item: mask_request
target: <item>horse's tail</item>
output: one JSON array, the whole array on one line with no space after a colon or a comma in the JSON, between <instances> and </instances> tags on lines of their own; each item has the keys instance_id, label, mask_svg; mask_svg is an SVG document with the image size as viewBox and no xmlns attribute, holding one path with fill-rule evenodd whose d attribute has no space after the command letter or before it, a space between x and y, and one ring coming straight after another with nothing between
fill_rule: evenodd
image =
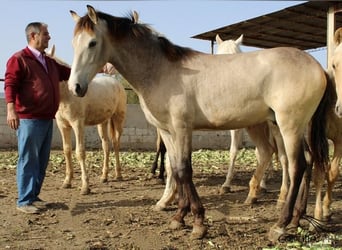
<instances>
[{"instance_id":1,"label":"horse's tail","mask_svg":"<svg viewBox=\"0 0 342 250\"><path fill-rule=\"evenodd\" d=\"M111 142L113 146L114 147L115 147L116 141L116 135L115 120L115 115L113 115L109 120L109 132L111 140Z\"/></svg>"},{"instance_id":2,"label":"horse's tail","mask_svg":"<svg viewBox=\"0 0 342 250\"><path fill-rule=\"evenodd\" d=\"M329 111L332 107L332 102L334 91L334 86L332 80L326 71L325 75L327 82L327 84L325 92L313 116L311 121L311 125L309 135L309 142L312 155L312 162L319 168L323 170L329 161L329 147L328 140L326 134L326 127L327 115Z\"/></svg>"},{"instance_id":3,"label":"horse's tail","mask_svg":"<svg viewBox=\"0 0 342 250\"><path fill-rule=\"evenodd\" d=\"M125 104L120 107L122 108L118 108L117 112L114 113L110 119L109 124L109 130L112 143L114 149L119 150L120 144L120 139L123 132L123 128L126 115L126 99L124 99L122 103L124 103Z\"/></svg>"}]
</instances>

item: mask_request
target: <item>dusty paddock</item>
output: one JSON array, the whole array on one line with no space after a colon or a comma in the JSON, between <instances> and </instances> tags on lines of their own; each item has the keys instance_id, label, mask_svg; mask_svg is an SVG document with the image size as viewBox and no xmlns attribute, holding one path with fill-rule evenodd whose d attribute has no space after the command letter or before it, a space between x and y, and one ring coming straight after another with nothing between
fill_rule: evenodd
<instances>
[{"instance_id":1,"label":"dusty paddock","mask_svg":"<svg viewBox=\"0 0 342 250\"><path fill-rule=\"evenodd\" d=\"M261 195L257 204L251 207L243 204L248 191L247 186L254 169L252 155L245 151L243 160L238 161L233 192L223 195L219 195L219 187L224 182L227 158L223 158L227 153L221 153L223 160L217 160L217 151L213 157L208 152L203 157L198 153L198 159L194 159L194 181L206 210L206 223L208 230L207 236L201 240L190 240L192 215L186 216L186 228L175 231L168 229L168 224L176 209L176 205L172 205L165 211L154 211L153 206L162 195L164 187L148 174L154 153L135 153L126 158L128 152L122 156L123 174L124 180L119 182L110 179L108 183L99 183L101 160L101 154L96 151L89 152L88 157L91 188L91 194L86 196L80 195L80 172L77 166L72 189L62 189L61 185L64 177L64 163L61 151L53 151L41 197L49 203L47 208L41 215L28 215L18 212L15 208L16 195L15 168L16 153L3 151L0 154L0 249L142 249L160 249L164 250L183 249L341 249L342 243L341 233L310 233L306 231L289 235L286 239L275 246L270 245L265 236L277 218L276 202L281 178L281 171L277 169L269 180L267 193ZM332 226L340 228L342 221L342 186L339 179L335 188L334 196ZM307 212L312 215L314 197L313 188ZM306 221L302 221L304 230L308 226Z\"/></svg>"}]
</instances>

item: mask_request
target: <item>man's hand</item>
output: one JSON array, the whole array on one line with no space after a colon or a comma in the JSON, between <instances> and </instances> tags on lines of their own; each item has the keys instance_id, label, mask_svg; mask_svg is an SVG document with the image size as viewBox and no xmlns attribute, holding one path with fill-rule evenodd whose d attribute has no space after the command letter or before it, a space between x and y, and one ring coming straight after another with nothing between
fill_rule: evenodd
<instances>
[{"instance_id":1,"label":"man's hand","mask_svg":"<svg viewBox=\"0 0 342 250\"><path fill-rule=\"evenodd\" d=\"M19 118L16 111L15 112L15 107L14 103L8 103L7 106L7 122L8 126L12 129L17 130L19 126Z\"/></svg>"}]
</instances>

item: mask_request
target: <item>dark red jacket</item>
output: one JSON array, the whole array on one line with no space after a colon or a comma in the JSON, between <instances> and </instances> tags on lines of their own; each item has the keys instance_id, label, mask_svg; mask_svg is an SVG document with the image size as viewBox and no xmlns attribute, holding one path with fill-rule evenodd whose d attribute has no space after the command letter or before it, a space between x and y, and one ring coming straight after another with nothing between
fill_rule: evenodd
<instances>
[{"instance_id":1,"label":"dark red jacket","mask_svg":"<svg viewBox=\"0 0 342 250\"><path fill-rule=\"evenodd\" d=\"M44 69L44 67L35 57L27 47L26 48L14 54L8 61L5 76L5 97L7 103L14 102L19 118L30 119L53 119L58 109L60 98L59 87L60 81L68 80L70 73L70 68L59 64L53 59L49 57L46 57L46 61L48 72Z\"/></svg>"}]
</instances>

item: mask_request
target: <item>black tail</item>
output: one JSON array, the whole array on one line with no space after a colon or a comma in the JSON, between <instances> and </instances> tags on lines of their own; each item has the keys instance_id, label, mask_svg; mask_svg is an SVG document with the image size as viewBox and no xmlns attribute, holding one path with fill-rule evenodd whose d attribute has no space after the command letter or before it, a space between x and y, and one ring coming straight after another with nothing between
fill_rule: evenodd
<instances>
[{"instance_id":1,"label":"black tail","mask_svg":"<svg viewBox=\"0 0 342 250\"><path fill-rule=\"evenodd\" d=\"M333 83L327 72L325 74L327 81L327 86L324 94L319 105L314 114L312 118L310 131L309 134L309 142L312 155L312 159L316 166L322 169L328 164L329 160L329 147L328 140L326 134L326 128L327 114L333 107L334 94L335 92Z\"/></svg>"}]
</instances>

